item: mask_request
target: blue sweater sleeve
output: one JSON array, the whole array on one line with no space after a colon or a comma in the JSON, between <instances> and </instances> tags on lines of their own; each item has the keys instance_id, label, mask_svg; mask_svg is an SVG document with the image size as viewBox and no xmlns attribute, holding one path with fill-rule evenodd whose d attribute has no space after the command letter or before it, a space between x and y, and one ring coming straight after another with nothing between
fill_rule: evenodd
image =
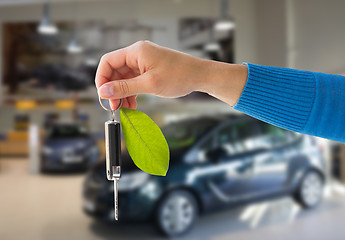
<instances>
[{"instance_id":1,"label":"blue sweater sleeve","mask_svg":"<svg viewBox=\"0 0 345 240\"><path fill-rule=\"evenodd\" d=\"M282 68L263 66L245 63L248 68L248 78L244 89L238 101L234 107L237 110L263 121L285 129L307 134L345 143L345 77L340 75L336 75Z\"/></svg>"}]
</instances>

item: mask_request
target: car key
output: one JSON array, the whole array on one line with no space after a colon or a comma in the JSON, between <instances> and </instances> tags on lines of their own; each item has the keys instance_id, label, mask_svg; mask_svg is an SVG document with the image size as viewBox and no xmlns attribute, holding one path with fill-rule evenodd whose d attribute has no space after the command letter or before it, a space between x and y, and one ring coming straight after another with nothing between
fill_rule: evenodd
<instances>
[{"instance_id":1,"label":"car key","mask_svg":"<svg viewBox=\"0 0 345 240\"><path fill-rule=\"evenodd\" d=\"M114 201L115 219L118 220L118 181L121 175L121 166L120 162L121 146L120 123L114 120L110 120L105 123L105 128L106 160L106 169L107 179L114 182Z\"/></svg>"},{"instance_id":2,"label":"car key","mask_svg":"<svg viewBox=\"0 0 345 240\"><path fill-rule=\"evenodd\" d=\"M112 112L112 119L105 122L105 139L106 161L106 173L107 179L114 182L114 206L115 220L118 220L118 182L121 175L121 164L120 160L121 152L121 133L120 122L115 120L115 111L121 108L122 100L120 102L119 107L115 110L111 110L104 107L100 99L99 99L102 107L106 110Z\"/></svg>"}]
</instances>

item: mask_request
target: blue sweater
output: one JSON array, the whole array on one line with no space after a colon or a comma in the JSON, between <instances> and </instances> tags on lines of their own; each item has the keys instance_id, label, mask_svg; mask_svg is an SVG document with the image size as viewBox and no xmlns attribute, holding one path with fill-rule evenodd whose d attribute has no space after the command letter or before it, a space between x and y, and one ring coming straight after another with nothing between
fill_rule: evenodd
<instances>
[{"instance_id":1,"label":"blue sweater","mask_svg":"<svg viewBox=\"0 0 345 240\"><path fill-rule=\"evenodd\" d=\"M340 75L336 75L282 68L263 66L245 63L248 68L248 78L244 89L238 101L233 108L258 119L285 129L329 139L345 143L345 77Z\"/></svg>"}]
</instances>

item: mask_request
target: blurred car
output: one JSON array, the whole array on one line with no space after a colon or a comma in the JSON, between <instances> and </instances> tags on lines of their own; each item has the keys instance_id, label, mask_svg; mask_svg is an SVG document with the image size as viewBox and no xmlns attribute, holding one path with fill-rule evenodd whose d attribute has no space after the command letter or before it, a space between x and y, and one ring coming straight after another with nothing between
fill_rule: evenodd
<instances>
[{"instance_id":1,"label":"blurred car","mask_svg":"<svg viewBox=\"0 0 345 240\"><path fill-rule=\"evenodd\" d=\"M41 172L60 171L82 171L94 166L99 159L100 155L100 151L95 140L90 134L88 130L85 126L76 124L54 124L51 128L43 143L41 155Z\"/></svg>"},{"instance_id":2,"label":"blurred car","mask_svg":"<svg viewBox=\"0 0 345 240\"><path fill-rule=\"evenodd\" d=\"M127 152L122 155L122 162L123 174L119 182L119 216L120 222L153 220L164 234L171 236L181 235L190 229L196 221L199 215L212 211L250 202L286 195L291 195L298 203L307 208L315 207L321 201L324 182L324 165L322 149L313 137L303 135L281 129L249 117L243 115L239 116L227 116L186 120L169 125L162 130L170 146L170 167L166 177L152 176L141 171L134 165ZM83 190L84 204L83 208L86 213L99 219L110 221L114 219L113 195L113 183L108 181L105 174L105 163L100 163L89 172L85 181Z\"/></svg>"}]
</instances>

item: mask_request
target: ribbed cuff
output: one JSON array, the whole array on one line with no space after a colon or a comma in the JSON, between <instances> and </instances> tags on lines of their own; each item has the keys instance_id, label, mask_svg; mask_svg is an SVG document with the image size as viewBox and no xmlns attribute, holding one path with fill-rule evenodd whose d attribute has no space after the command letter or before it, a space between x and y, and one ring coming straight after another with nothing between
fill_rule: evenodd
<instances>
[{"instance_id":1,"label":"ribbed cuff","mask_svg":"<svg viewBox=\"0 0 345 240\"><path fill-rule=\"evenodd\" d=\"M293 131L302 131L308 119L313 106L315 95L315 89L316 85L314 76L312 72L283 68L263 66L252 64L244 63L248 68L248 78L244 89L238 101L234 107L237 110L271 124Z\"/></svg>"}]
</instances>

